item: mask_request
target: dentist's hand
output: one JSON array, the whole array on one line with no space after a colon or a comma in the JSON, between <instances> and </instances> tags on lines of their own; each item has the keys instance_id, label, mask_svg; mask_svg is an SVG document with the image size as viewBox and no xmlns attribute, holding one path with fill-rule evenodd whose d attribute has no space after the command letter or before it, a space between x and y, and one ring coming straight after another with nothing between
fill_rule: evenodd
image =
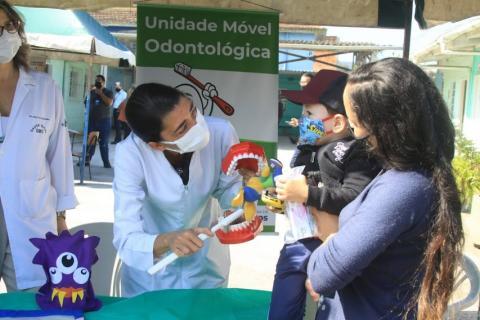
<instances>
[{"instance_id":1,"label":"dentist's hand","mask_svg":"<svg viewBox=\"0 0 480 320\"><path fill-rule=\"evenodd\" d=\"M288 178L282 175L275 178L277 196L280 200L303 203L307 201L308 197L308 187L306 177L302 175L292 178Z\"/></svg>"},{"instance_id":2,"label":"dentist's hand","mask_svg":"<svg viewBox=\"0 0 480 320\"><path fill-rule=\"evenodd\" d=\"M187 256L192 254L200 250L203 246L203 241L197 236L202 233L203 233L211 237L214 235L208 228L194 228L190 229L184 230L162 234L157 237L154 244L154 256L159 257L165 252L169 249L173 252L179 256Z\"/></svg>"}]
</instances>

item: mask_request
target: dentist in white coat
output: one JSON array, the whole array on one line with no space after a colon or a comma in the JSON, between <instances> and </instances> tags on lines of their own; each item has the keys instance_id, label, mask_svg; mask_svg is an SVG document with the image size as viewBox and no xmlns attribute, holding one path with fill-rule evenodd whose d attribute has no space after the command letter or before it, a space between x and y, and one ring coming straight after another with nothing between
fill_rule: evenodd
<instances>
[{"instance_id":1,"label":"dentist in white coat","mask_svg":"<svg viewBox=\"0 0 480 320\"><path fill-rule=\"evenodd\" d=\"M131 296L153 290L183 288L208 288L223 287L227 285L230 262L228 246L223 245L214 237L202 242L197 236L200 232L212 235L208 229L226 209L230 209L230 202L241 187L241 176L225 176L221 171L221 162L232 144L238 143L236 132L228 121L219 118L203 117L189 98L175 88L155 83L139 85L127 102L126 117L133 133L116 147L114 188L115 202L114 244L122 261L122 288L124 296ZM152 277L146 272L168 249L182 257Z\"/></svg>"},{"instance_id":2,"label":"dentist in white coat","mask_svg":"<svg viewBox=\"0 0 480 320\"><path fill-rule=\"evenodd\" d=\"M0 195L0 277L4 280L8 291L29 289L41 286L47 280L41 266L31 264L37 249L29 242L30 238L44 237L47 232L56 232L66 229L64 211L75 207L77 203L74 193L72 160L69 139L64 116L63 101L61 94L51 78L45 74L29 71L27 60L28 47L25 41L23 22L20 17L6 1L0 0Z\"/></svg>"}]
</instances>

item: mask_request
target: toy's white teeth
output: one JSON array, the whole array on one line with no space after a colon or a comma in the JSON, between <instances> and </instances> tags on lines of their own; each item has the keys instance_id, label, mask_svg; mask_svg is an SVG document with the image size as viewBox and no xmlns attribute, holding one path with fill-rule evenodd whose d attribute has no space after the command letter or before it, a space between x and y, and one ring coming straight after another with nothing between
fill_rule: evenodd
<instances>
[{"instance_id":1,"label":"toy's white teeth","mask_svg":"<svg viewBox=\"0 0 480 320\"><path fill-rule=\"evenodd\" d=\"M233 172L236 164L235 162L231 162L229 167L227 171L227 175L231 175Z\"/></svg>"},{"instance_id":2,"label":"toy's white teeth","mask_svg":"<svg viewBox=\"0 0 480 320\"><path fill-rule=\"evenodd\" d=\"M263 156L252 153L244 153L236 155L235 155L232 160L227 171L227 175L231 175L235 170L237 165L237 162L242 159L256 159L258 162L258 169L257 174L260 174L262 170L265 166L266 165L266 161L264 157Z\"/></svg>"},{"instance_id":3,"label":"toy's white teeth","mask_svg":"<svg viewBox=\"0 0 480 320\"><path fill-rule=\"evenodd\" d=\"M245 221L240 223L230 225L230 231L239 231L248 228L251 223L252 222Z\"/></svg>"}]
</instances>

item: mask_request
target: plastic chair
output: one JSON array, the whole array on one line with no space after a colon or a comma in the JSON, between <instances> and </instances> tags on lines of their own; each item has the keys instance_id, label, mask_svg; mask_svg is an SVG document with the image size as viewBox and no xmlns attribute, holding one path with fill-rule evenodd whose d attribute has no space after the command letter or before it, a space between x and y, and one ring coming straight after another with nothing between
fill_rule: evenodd
<instances>
[{"instance_id":1,"label":"plastic chair","mask_svg":"<svg viewBox=\"0 0 480 320\"><path fill-rule=\"evenodd\" d=\"M470 289L468 293L464 298L449 305L447 310L446 319L458 319L458 313L463 310L468 308L475 304L479 296L480 290L480 275L479 270L475 263L472 259L465 255L463 255L463 263L459 268L458 272L454 286L454 291L460 287L464 282L468 280L470 285Z\"/></svg>"},{"instance_id":2,"label":"plastic chair","mask_svg":"<svg viewBox=\"0 0 480 320\"><path fill-rule=\"evenodd\" d=\"M83 229L86 235L94 235L100 237L100 241L99 245L96 249L99 260L92 266L92 277L91 281L96 295L104 295L118 297L121 295L120 273L121 265L121 260L117 257L117 253L112 243L113 239L113 223L100 222L98 223L93 223L80 225L70 230L72 234Z\"/></svg>"},{"instance_id":3,"label":"plastic chair","mask_svg":"<svg viewBox=\"0 0 480 320\"><path fill-rule=\"evenodd\" d=\"M99 138L99 131L93 131L89 133L87 143L86 154L86 158L91 152L93 147L93 149L95 149ZM78 158L78 159L80 163L82 157L82 153L74 153L72 149L72 157ZM90 166L91 158L90 161L86 162L84 165L88 167L90 180L92 180L91 168ZM73 149L73 145L72 143L72 147Z\"/></svg>"}]
</instances>

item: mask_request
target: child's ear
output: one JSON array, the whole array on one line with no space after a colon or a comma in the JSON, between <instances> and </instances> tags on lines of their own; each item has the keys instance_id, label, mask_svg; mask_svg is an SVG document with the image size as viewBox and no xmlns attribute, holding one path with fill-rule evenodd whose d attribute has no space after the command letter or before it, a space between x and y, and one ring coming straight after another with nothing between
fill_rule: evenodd
<instances>
[{"instance_id":1,"label":"child's ear","mask_svg":"<svg viewBox=\"0 0 480 320\"><path fill-rule=\"evenodd\" d=\"M333 120L333 126L332 131L335 133L341 133L348 129L348 121L346 116L339 114L335 114Z\"/></svg>"}]
</instances>

